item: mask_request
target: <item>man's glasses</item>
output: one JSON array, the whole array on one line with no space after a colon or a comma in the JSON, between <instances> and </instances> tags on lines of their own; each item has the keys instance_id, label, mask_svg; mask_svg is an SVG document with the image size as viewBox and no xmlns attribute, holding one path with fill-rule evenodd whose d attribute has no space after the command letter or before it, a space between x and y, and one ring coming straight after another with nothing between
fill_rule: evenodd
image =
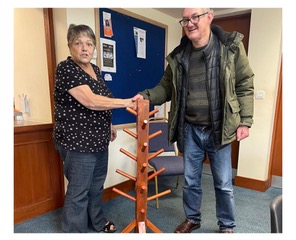
<instances>
[{"instance_id":1,"label":"man's glasses","mask_svg":"<svg viewBox=\"0 0 296 240\"><path fill-rule=\"evenodd\" d=\"M179 21L180 25L183 27L184 27L188 26L189 22L189 21L193 24L197 24L199 22L200 18L201 17L209 13L207 12L204 13L199 15L194 15L190 18L184 18Z\"/></svg>"}]
</instances>

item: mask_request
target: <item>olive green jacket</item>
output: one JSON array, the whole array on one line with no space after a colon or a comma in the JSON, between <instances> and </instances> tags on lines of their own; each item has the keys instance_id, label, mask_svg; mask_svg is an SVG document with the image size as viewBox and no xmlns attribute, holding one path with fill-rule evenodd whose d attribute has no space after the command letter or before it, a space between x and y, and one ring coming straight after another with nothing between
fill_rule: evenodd
<instances>
[{"instance_id":1,"label":"olive green jacket","mask_svg":"<svg viewBox=\"0 0 296 240\"><path fill-rule=\"evenodd\" d=\"M210 112L215 142L218 147L228 144L236 139L236 130L240 125L251 127L253 121L254 87L253 83L254 75L249 63L242 41L243 35L237 32L226 32L216 25L212 25L211 30L211 36L208 44L203 50L207 70L208 82L207 90L210 107ZM185 35L181 41L180 45L173 50L166 58L168 64L161 80L154 88L145 90L139 93L145 98L149 100L151 105L160 105L168 101L171 101L169 116L169 134L168 138L170 143L177 141L178 147L181 152L183 151L184 127L186 96L186 75L188 71L191 42Z\"/></svg>"}]
</instances>

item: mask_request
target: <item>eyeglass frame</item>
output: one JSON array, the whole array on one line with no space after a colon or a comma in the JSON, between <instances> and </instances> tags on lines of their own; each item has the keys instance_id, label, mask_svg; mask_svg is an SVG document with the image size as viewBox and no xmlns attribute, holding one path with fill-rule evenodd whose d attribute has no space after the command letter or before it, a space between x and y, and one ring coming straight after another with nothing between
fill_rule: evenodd
<instances>
[{"instance_id":1,"label":"eyeglass frame","mask_svg":"<svg viewBox=\"0 0 296 240\"><path fill-rule=\"evenodd\" d=\"M187 27L189 23L189 21L193 24L198 24L200 20L200 16L201 17L209 13L210 12L205 12L199 15L194 15L189 18L184 18L179 21L179 24L183 27ZM187 22L186 25L182 24L182 22L183 24L185 20ZM192 21L192 18L198 19L193 21Z\"/></svg>"}]
</instances>

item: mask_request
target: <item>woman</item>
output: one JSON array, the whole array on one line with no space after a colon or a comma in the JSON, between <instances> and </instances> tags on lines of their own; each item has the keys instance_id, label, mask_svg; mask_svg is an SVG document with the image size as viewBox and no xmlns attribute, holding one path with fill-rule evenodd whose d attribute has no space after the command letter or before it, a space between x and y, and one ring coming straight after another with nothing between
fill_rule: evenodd
<instances>
[{"instance_id":1,"label":"woman","mask_svg":"<svg viewBox=\"0 0 296 240\"><path fill-rule=\"evenodd\" d=\"M116 108L124 108L129 107L135 109L135 103L130 99L122 99L114 98L102 78L98 67L90 62L93 57L96 44L96 39L94 33L91 28L85 25L75 25L71 24L68 29L67 38L70 55L66 60L59 63L56 70L54 96L55 103L54 108L54 113L55 121L53 134L57 150L58 150L64 163L64 174L69 182L65 198L63 213L62 228L63 232L87 232L89 227L98 232L102 231L107 232L116 232L116 227L112 221L107 221L103 214L102 203L103 185L107 174L108 156L108 143L116 138L116 131L111 124L111 109Z\"/></svg>"}]
</instances>

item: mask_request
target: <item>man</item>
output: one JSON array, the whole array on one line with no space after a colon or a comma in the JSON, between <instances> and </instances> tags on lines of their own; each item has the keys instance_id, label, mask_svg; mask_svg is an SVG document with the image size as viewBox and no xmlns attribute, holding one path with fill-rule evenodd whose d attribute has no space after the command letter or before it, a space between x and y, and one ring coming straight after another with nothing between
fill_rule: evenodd
<instances>
[{"instance_id":1,"label":"man","mask_svg":"<svg viewBox=\"0 0 296 240\"><path fill-rule=\"evenodd\" d=\"M207 8L188 9L183 9L183 16L180 22L186 35L182 38L180 44L167 57L168 65L163 76L158 85L151 89L143 90L132 99L148 99L152 105L159 105L171 100L169 123L169 141L172 143L176 141L179 149L183 154L185 167L185 182L183 188L183 205L186 219L175 229L174 233L189 233L195 229L200 228L201 216L200 210L202 199L201 179L203 163L206 152L209 157L214 184L216 201L216 213L220 233L234 233L235 221L235 207L233 194L231 156L231 142L235 140L239 141L249 136L249 129L253 122L253 113L254 89L253 82L254 74L250 67L242 41L243 35L237 32L228 33L215 25L211 25L214 15L213 11Z\"/></svg>"}]
</instances>

